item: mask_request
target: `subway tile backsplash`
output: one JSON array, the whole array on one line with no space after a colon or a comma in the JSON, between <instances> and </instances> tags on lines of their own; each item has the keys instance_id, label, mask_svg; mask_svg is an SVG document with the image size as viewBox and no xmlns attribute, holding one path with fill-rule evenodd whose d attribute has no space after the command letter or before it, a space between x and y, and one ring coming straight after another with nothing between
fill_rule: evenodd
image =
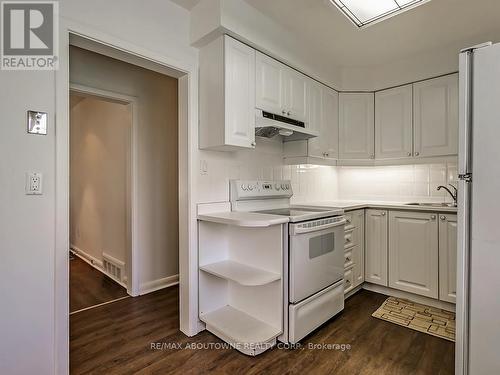
<instances>
[{"instance_id":1,"label":"subway tile backsplash","mask_svg":"<svg viewBox=\"0 0 500 375\"><path fill-rule=\"evenodd\" d=\"M302 202L345 200L361 200L419 202L434 201L452 201L445 191L437 191L437 186L457 183L457 162L432 164L368 167L338 167L307 165L282 165L282 144L274 141L260 141L257 146L256 150L240 151L234 153L201 151L199 163L205 162L209 169L205 172L200 171L197 178L197 203L222 202L229 200L229 179L238 179L291 180L294 195L292 199L293 203Z\"/></svg>"}]
</instances>

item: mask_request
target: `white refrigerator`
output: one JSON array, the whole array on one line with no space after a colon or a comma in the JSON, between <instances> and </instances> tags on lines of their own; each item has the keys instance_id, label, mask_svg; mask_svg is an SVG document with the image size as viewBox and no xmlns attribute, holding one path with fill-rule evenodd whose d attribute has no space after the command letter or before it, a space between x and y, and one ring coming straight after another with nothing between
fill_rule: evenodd
<instances>
[{"instance_id":1,"label":"white refrigerator","mask_svg":"<svg viewBox=\"0 0 500 375\"><path fill-rule=\"evenodd\" d=\"M460 79L459 190L457 273L457 320L456 373L476 375L489 374L500 374L500 44L486 43L463 51L460 55Z\"/></svg>"}]
</instances>

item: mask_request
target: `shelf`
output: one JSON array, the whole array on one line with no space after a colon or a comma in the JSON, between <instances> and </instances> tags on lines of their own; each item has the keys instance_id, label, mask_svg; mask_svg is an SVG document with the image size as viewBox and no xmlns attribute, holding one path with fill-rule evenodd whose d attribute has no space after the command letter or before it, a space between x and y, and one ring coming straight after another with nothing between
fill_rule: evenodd
<instances>
[{"instance_id":1,"label":"shelf","mask_svg":"<svg viewBox=\"0 0 500 375\"><path fill-rule=\"evenodd\" d=\"M230 306L225 306L214 311L201 315L200 318L205 323L208 330L224 340L233 344L266 344L281 334L281 330L271 326L245 313Z\"/></svg>"},{"instance_id":2,"label":"shelf","mask_svg":"<svg viewBox=\"0 0 500 375\"><path fill-rule=\"evenodd\" d=\"M223 261L206 265L200 267L201 270L216 276L222 278L236 282L244 286L258 286L267 284L281 279L281 275L277 273L272 272L249 266L244 264L229 260Z\"/></svg>"}]
</instances>

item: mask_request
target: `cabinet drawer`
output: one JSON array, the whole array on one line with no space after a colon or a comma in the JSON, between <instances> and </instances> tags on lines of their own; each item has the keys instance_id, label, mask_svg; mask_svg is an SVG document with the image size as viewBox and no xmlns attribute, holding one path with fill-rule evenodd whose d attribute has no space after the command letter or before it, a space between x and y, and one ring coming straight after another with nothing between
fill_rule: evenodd
<instances>
[{"instance_id":1,"label":"cabinet drawer","mask_svg":"<svg viewBox=\"0 0 500 375\"><path fill-rule=\"evenodd\" d=\"M350 291L354 288L354 276L352 268L345 271L344 278L344 294L349 292Z\"/></svg>"},{"instance_id":2,"label":"cabinet drawer","mask_svg":"<svg viewBox=\"0 0 500 375\"><path fill-rule=\"evenodd\" d=\"M355 246L359 244L359 228L354 228L345 231L345 237L344 245L345 249L347 249L353 246Z\"/></svg>"},{"instance_id":3,"label":"cabinet drawer","mask_svg":"<svg viewBox=\"0 0 500 375\"><path fill-rule=\"evenodd\" d=\"M345 252L345 259L344 268L347 269L354 265L354 261L352 248Z\"/></svg>"},{"instance_id":4,"label":"cabinet drawer","mask_svg":"<svg viewBox=\"0 0 500 375\"><path fill-rule=\"evenodd\" d=\"M350 213L344 213L344 218L345 216L346 222L345 227L346 231L351 229L355 227L355 223L353 221L353 215Z\"/></svg>"}]
</instances>

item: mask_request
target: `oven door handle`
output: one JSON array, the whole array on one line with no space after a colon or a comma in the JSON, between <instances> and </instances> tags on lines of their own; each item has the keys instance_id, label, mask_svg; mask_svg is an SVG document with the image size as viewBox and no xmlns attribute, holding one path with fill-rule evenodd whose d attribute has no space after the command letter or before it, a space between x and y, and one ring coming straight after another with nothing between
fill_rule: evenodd
<instances>
[{"instance_id":1,"label":"oven door handle","mask_svg":"<svg viewBox=\"0 0 500 375\"><path fill-rule=\"evenodd\" d=\"M327 229L344 225L346 224L346 222L345 218L341 220L336 222L312 227L300 227L300 225L294 225L291 229L291 235L303 234L321 231Z\"/></svg>"}]
</instances>

